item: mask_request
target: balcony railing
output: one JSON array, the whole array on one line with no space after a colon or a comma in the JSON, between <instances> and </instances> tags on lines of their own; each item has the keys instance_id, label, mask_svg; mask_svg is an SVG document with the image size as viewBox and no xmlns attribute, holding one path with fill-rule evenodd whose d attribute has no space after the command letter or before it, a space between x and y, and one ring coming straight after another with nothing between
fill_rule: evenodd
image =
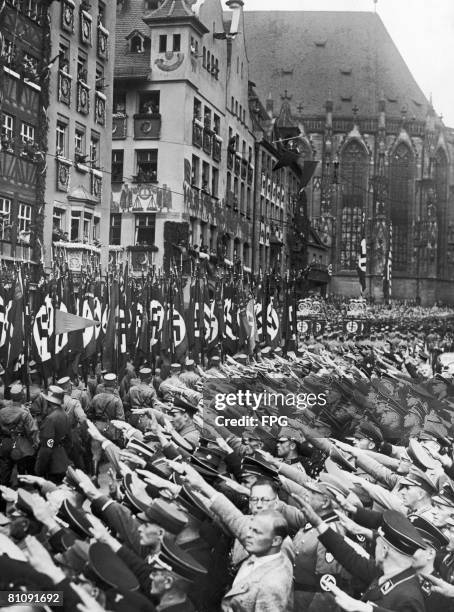
<instances>
[{"instance_id":1,"label":"balcony railing","mask_svg":"<svg viewBox=\"0 0 454 612\"><path fill-rule=\"evenodd\" d=\"M158 113L147 113L143 114L134 114L134 139L160 139L161 121L161 115Z\"/></svg>"}]
</instances>

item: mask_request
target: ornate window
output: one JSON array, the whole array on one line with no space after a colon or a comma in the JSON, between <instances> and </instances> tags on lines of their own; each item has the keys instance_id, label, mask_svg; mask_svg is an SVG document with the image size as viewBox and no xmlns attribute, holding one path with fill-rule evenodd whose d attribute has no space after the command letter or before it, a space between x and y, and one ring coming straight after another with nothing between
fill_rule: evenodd
<instances>
[{"instance_id":1,"label":"ornate window","mask_svg":"<svg viewBox=\"0 0 454 612\"><path fill-rule=\"evenodd\" d=\"M340 266L342 270L356 270L361 241L363 237L363 219L365 211L367 192L368 156L362 145L357 141L350 141L345 147L342 153L341 164L340 181L343 187L342 196L341 223Z\"/></svg>"},{"instance_id":2,"label":"ornate window","mask_svg":"<svg viewBox=\"0 0 454 612\"><path fill-rule=\"evenodd\" d=\"M411 223L412 193L411 186L414 175L414 162L412 152L406 144L400 143L391 156L390 165L389 199L390 205L390 218L392 225L392 233L393 237L392 254L393 269L403 271L409 266L411 259L409 226L411 228Z\"/></svg>"}]
</instances>

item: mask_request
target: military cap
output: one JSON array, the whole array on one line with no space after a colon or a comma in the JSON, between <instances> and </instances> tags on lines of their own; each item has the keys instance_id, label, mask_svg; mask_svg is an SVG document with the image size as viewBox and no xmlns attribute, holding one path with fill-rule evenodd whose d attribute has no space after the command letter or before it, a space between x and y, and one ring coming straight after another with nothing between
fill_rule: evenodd
<instances>
[{"instance_id":1,"label":"military cap","mask_svg":"<svg viewBox=\"0 0 454 612\"><path fill-rule=\"evenodd\" d=\"M202 468L201 474L205 472L210 475L218 476L220 467L223 459L226 456L220 448L220 453L214 448L199 447L192 455L191 461L196 469Z\"/></svg>"},{"instance_id":2,"label":"military cap","mask_svg":"<svg viewBox=\"0 0 454 612\"><path fill-rule=\"evenodd\" d=\"M449 539L445 536L441 530L425 518L416 514L408 516L410 521L420 534L425 542L430 546L438 550L444 547L449 543Z\"/></svg>"},{"instance_id":3,"label":"military cap","mask_svg":"<svg viewBox=\"0 0 454 612\"><path fill-rule=\"evenodd\" d=\"M335 497L339 495L346 497L350 494L350 489L342 479L333 474L321 473L319 477L320 481L320 485L324 485L322 486Z\"/></svg>"},{"instance_id":4,"label":"military cap","mask_svg":"<svg viewBox=\"0 0 454 612\"><path fill-rule=\"evenodd\" d=\"M212 356L210 360L210 364L216 364L216 365L220 363L220 361L221 361L219 356Z\"/></svg>"},{"instance_id":5,"label":"military cap","mask_svg":"<svg viewBox=\"0 0 454 612\"><path fill-rule=\"evenodd\" d=\"M195 361L192 359L187 359L185 363L185 366L188 367L193 367L195 365Z\"/></svg>"},{"instance_id":6,"label":"military cap","mask_svg":"<svg viewBox=\"0 0 454 612\"><path fill-rule=\"evenodd\" d=\"M151 368L147 367L142 367L139 371L139 376L142 378L146 378L151 376L152 375L152 371Z\"/></svg>"},{"instance_id":7,"label":"military cap","mask_svg":"<svg viewBox=\"0 0 454 612\"><path fill-rule=\"evenodd\" d=\"M178 363L173 363L172 365L171 363L170 370L172 371L176 371L181 369L181 365Z\"/></svg>"},{"instance_id":8,"label":"military cap","mask_svg":"<svg viewBox=\"0 0 454 612\"><path fill-rule=\"evenodd\" d=\"M189 402L182 398L175 397L173 404L169 410L169 413L172 413L176 411L180 411L185 412L192 416L198 412L198 408Z\"/></svg>"},{"instance_id":9,"label":"military cap","mask_svg":"<svg viewBox=\"0 0 454 612\"><path fill-rule=\"evenodd\" d=\"M404 555L412 556L418 549L427 547L426 543L416 528L405 515L395 510L386 510L383 514L382 523L379 529L379 535L384 538L387 543Z\"/></svg>"},{"instance_id":10,"label":"military cap","mask_svg":"<svg viewBox=\"0 0 454 612\"><path fill-rule=\"evenodd\" d=\"M62 553L62 559L65 565L72 568L78 574L83 572L89 560L89 553L90 543L80 540L74 540L70 547L67 547L64 553Z\"/></svg>"},{"instance_id":11,"label":"military cap","mask_svg":"<svg viewBox=\"0 0 454 612\"><path fill-rule=\"evenodd\" d=\"M137 517L141 521L154 523L159 525L165 530L175 535L179 533L184 529L188 522L187 516L180 510L178 508L176 504L168 502L162 499L154 499L145 512L138 514Z\"/></svg>"},{"instance_id":12,"label":"military cap","mask_svg":"<svg viewBox=\"0 0 454 612\"><path fill-rule=\"evenodd\" d=\"M48 390L48 394L42 393L43 397L50 403L62 406L65 393L64 390L57 386L51 385Z\"/></svg>"},{"instance_id":13,"label":"military cap","mask_svg":"<svg viewBox=\"0 0 454 612\"><path fill-rule=\"evenodd\" d=\"M437 504L445 506L452 508L454 507L454 483L450 480L444 484L438 494L433 497L431 500Z\"/></svg>"},{"instance_id":14,"label":"military cap","mask_svg":"<svg viewBox=\"0 0 454 612\"><path fill-rule=\"evenodd\" d=\"M92 525L88 519L86 513L78 508L67 499L64 499L60 507L58 515L66 522L67 522L72 530L83 538L92 537L91 530Z\"/></svg>"},{"instance_id":15,"label":"military cap","mask_svg":"<svg viewBox=\"0 0 454 612\"><path fill-rule=\"evenodd\" d=\"M70 378L69 376L65 376L57 380L57 385L62 386L70 382Z\"/></svg>"},{"instance_id":16,"label":"military cap","mask_svg":"<svg viewBox=\"0 0 454 612\"><path fill-rule=\"evenodd\" d=\"M413 467L410 471L404 478L400 480L399 484L402 486L416 486L421 488L432 495L436 493L437 491L435 484L427 474L421 470Z\"/></svg>"},{"instance_id":17,"label":"military cap","mask_svg":"<svg viewBox=\"0 0 454 612\"><path fill-rule=\"evenodd\" d=\"M278 471L270 467L269 464L264 461L254 457L247 457L242 458L241 465L241 474L252 474L261 477L269 478L269 479L277 481L278 479Z\"/></svg>"},{"instance_id":18,"label":"military cap","mask_svg":"<svg viewBox=\"0 0 454 612\"><path fill-rule=\"evenodd\" d=\"M10 388L10 397L12 401L17 400L22 398L24 391L24 387L19 383L14 383Z\"/></svg>"},{"instance_id":19,"label":"military cap","mask_svg":"<svg viewBox=\"0 0 454 612\"><path fill-rule=\"evenodd\" d=\"M378 448L382 444L384 440L383 435L380 429L371 423L366 421L359 425L355 434L355 438L358 439L365 438L370 440L375 443Z\"/></svg>"},{"instance_id":20,"label":"military cap","mask_svg":"<svg viewBox=\"0 0 454 612\"><path fill-rule=\"evenodd\" d=\"M156 454L154 450L145 443L135 438L130 438L127 443L126 446L127 449L139 455L147 460L153 458Z\"/></svg>"},{"instance_id":21,"label":"military cap","mask_svg":"<svg viewBox=\"0 0 454 612\"><path fill-rule=\"evenodd\" d=\"M305 488L314 493L321 495L327 494L327 490L323 488L323 487L320 482L317 482L313 480L308 480L303 483L302 484Z\"/></svg>"},{"instance_id":22,"label":"military cap","mask_svg":"<svg viewBox=\"0 0 454 612\"><path fill-rule=\"evenodd\" d=\"M189 515L199 521L203 521L207 517L211 518L209 511L198 496L189 488L185 485L183 485L180 490L176 499L176 500Z\"/></svg>"},{"instance_id":23,"label":"military cap","mask_svg":"<svg viewBox=\"0 0 454 612\"><path fill-rule=\"evenodd\" d=\"M127 499L132 507L140 512L146 512L146 510L149 506L151 502L152 498L146 494L142 492L139 493L133 490L132 473L127 473L124 477L123 482L124 490L126 499Z\"/></svg>"},{"instance_id":24,"label":"military cap","mask_svg":"<svg viewBox=\"0 0 454 612\"><path fill-rule=\"evenodd\" d=\"M331 451L330 456L333 461L342 469L351 473L356 472L356 467L347 457L342 451L334 447Z\"/></svg>"},{"instance_id":25,"label":"military cap","mask_svg":"<svg viewBox=\"0 0 454 612\"><path fill-rule=\"evenodd\" d=\"M261 437L260 436L257 432L257 428L249 427L248 427L243 430L242 435L243 438L249 438L249 439L261 441Z\"/></svg>"},{"instance_id":26,"label":"military cap","mask_svg":"<svg viewBox=\"0 0 454 612\"><path fill-rule=\"evenodd\" d=\"M139 589L139 584L137 578L128 567L121 559L106 543L96 542L90 546L88 554L90 568L94 573L103 583L122 591L135 591Z\"/></svg>"},{"instance_id":27,"label":"military cap","mask_svg":"<svg viewBox=\"0 0 454 612\"><path fill-rule=\"evenodd\" d=\"M439 465L438 461L434 459L424 447L415 438L411 438L409 442L408 446L406 450L409 457L415 466L421 470L425 471L429 469L434 469Z\"/></svg>"},{"instance_id":28,"label":"military cap","mask_svg":"<svg viewBox=\"0 0 454 612\"><path fill-rule=\"evenodd\" d=\"M111 386L115 384L117 380L117 377L115 373L109 372L105 374L104 373L103 379L106 384L111 385Z\"/></svg>"},{"instance_id":29,"label":"military cap","mask_svg":"<svg viewBox=\"0 0 454 612\"><path fill-rule=\"evenodd\" d=\"M148 562L152 569L156 570L169 571L186 580L192 582L207 574L207 570L200 564L188 553L174 542L172 538L165 535L162 540L160 551L153 556L149 557Z\"/></svg>"},{"instance_id":30,"label":"military cap","mask_svg":"<svg viewBox=\"0 0 454 612\"><path fill-rule=\"evenodd\" d=\"M295 428L287 426L288 427L282 427L279 433L278 437L278 441L281 440L287 439L301 444L303 440L301 432Z\"/></svg>"}]
</instances>

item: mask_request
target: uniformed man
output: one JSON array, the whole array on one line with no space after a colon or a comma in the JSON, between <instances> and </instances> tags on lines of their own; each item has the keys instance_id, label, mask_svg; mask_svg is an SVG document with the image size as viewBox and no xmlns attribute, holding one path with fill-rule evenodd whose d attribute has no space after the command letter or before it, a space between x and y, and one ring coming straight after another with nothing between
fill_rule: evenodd
<instances>
[{"instance_id":1,"label":"uniformed man","mask_svg":"<svg viewBox=\"0 0 454 612\"><path fill-rule=\"evenodd\" d=\"M354 445L360 449L374 451L378 451L384 440L383 435L380 429L368 421L364 421L358 426L354 438L355 436Z\"/></svg>"},{"instance_id":2,"label":"uniformed man","mask_svg":"<svg viewBox=\"0 0 454 612\"><path fill-rule=\"evenodd\" d=\"M304 528L299 530L293 540L293 544L296 556L294 566L295 592L295 610L334 610L332 599L322 592L320 580L326 573L334 576L339 584L346 587L348 583L348 575L342 566L318 539L318 533L310 522ZM308 489L305 499L308 506L320 519L335 530L344 535L344 531L333 508L333 501L337 493L332 487L322 483L307 482L303 485Z\"/></svg>"},{"instance_id":3,"label":"uniformed man","mask_svg":"<svg viewBox=\"0 0 454 612\"><path fill-rule=\"evenodd\" d=\"M28 409L23 405L24 397L24 390L21 384L17 383L10 388L10 400L0 410L0 484L9 486L14 465L18 466L17 471L22 474L33 474L35 455L39 444L38 425Z\"/></svg>"},{"instance_id":4,"label":"uniformed man","mask_svg":"<svg viewBox=\"0 0 454 612\"><path fill-rule=\"evenodd\" d=\"M136 383L131 381L131 386L124 400L124 406L125 410L129 410L146 407L155 407L158 402L157 394L152 381L152 370L148 367L142 367L139 371L139 379Z\"/></svg>"},{"instance_id":5,"label":"uniformed man","mask_svg":"<svg viewBox=\"0 0 454 612\"><path fill-rule=\"evenodd\" d=\"M173 418L172 425L176 432L184 439L192 451L199 445L200 434L193 421L194 417L198 410L197 406L193 405L181 398L175 398L173 405L169 411L169 413Z\"/></svg>"},{"instance_id":6,"label":"uniformed man","mask_svg":"<svg viewBox=\"0 0 454 612\"><path fill-rule=\"evenodd\" d=\"M400 480L399 494L403 502L408 509L410 514L415 514L427 518L429 521L433 519L434 508L432 504L432 496L437 493L437 489L434 483L428 475L417 468L412 468L408 474Z\"/></svg>"},{"instance_id":7,"label":"uniformed man","mask_svg":"<svg viewBox=\"0 0 454 612\"><path fill-rule=\"evenodd\" d=\"M94 395L105 392L107 388L109 393L113 393L119 397L119 393L117 387L117 377L114 373L108 372L104 372L103 375L102 382L97 385Z\"/></svg>"},{"instance_id":8,"label":"uniformed man","mask_svg":"<svg viewBox=\"0 0 454 612\"><path fill-rule=\"evenodd\" d=\"M63 407L68 417L70 426L70 431L67 448L68 455L76 467L81 469L85 469L84 454L84 449L82 439L81 425L85 422L87 418L80 401L72 396L72 384L69 376L65 376L57 381L57 385L64 391L63 403Z\"/></svg>"},{"instance_id":9,"label":"uniformed man","mask_svg":"<svg viewBox=\"0 0 454 612\"><path fill-rule=\"evenodd\" d=\"M303 441L301 433L293 427L283 427L280 432L276 444L276 454L283 462L299 468L304 471L300 456L300 446Z\"/></svg>"},{"instance_id":10,"label":"uniformed man","mask_svg":"<svg viewBox=\"0 0 454 612\"><path fill-rule=\"evenodd\" d=\"M49 411L41 425L40 430L40 444L36 460L35 469L36 474L54 482L59 484L63 481L67 467L71 464L65 448L70 432L70 424L69 419L63 407L64 397L64 390L54 385L48 394L43 394L48 406Z\"/></svg>"},{"instance_id":11,"label":"uniformed man","mask_svg":"<svg viewBox=\"0 0 454 612\"><path fill-rule=\"evenodd\" d=\"M195 608L187 595L191 588L194 581L206 574L207 570L194 560L183 550L179 548L169 536L164 536L159 553L149 559L150 568L151 587L150 594L154 597L159 598L158 610L166 610L166 612L195 612Z\"/></svg>"},{"instance_id":12,"label":"uniformed man","mask_svg":"<svg viewBox=\"0 0 454 612\"><path fill-rule=\"evenodd\" d=\"M185 364L185 369L181 373L179 377L182 382L191 389L198 390L197 384L200 382L201 378L195 371L195 361L192 359L188 359Z\"/></svg>"},{"instance_id":13,"label":"uniformed man","mask_svg":"<svg viewBox=\"0 0 454 612\"><path fill-rule=\"evenodd\" d=\"M110 420L125 420L123 404L116 389L116 375L112 373L108 373L104 375L104 381L103 390L95 395L92 401L89 413L92 420L100 432L108 438L113 440L117 439L118 434L116 429L110 426ZM92 440L91 445L94 481L97 481L99 470L99 466L102 453L102 447L97 440Z\"/></svg>"}]
</instances>

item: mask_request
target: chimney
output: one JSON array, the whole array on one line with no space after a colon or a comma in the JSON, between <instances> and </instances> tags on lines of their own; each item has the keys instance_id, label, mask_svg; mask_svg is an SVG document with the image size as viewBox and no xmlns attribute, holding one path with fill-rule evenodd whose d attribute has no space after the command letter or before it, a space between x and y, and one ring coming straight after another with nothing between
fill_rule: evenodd
<instances>
[{"instance_id":1,"label":"chimney","mask_svg":"<svg viewBox=\"0 0 454 612\"><path fill-rule=\"evenodd\" d=\"M230 30L230 34L237 34L239 30L240 19L242 12L244 4L243 0L229 0L225 3L233 12Z\"/></svg>"}]
</instances>

